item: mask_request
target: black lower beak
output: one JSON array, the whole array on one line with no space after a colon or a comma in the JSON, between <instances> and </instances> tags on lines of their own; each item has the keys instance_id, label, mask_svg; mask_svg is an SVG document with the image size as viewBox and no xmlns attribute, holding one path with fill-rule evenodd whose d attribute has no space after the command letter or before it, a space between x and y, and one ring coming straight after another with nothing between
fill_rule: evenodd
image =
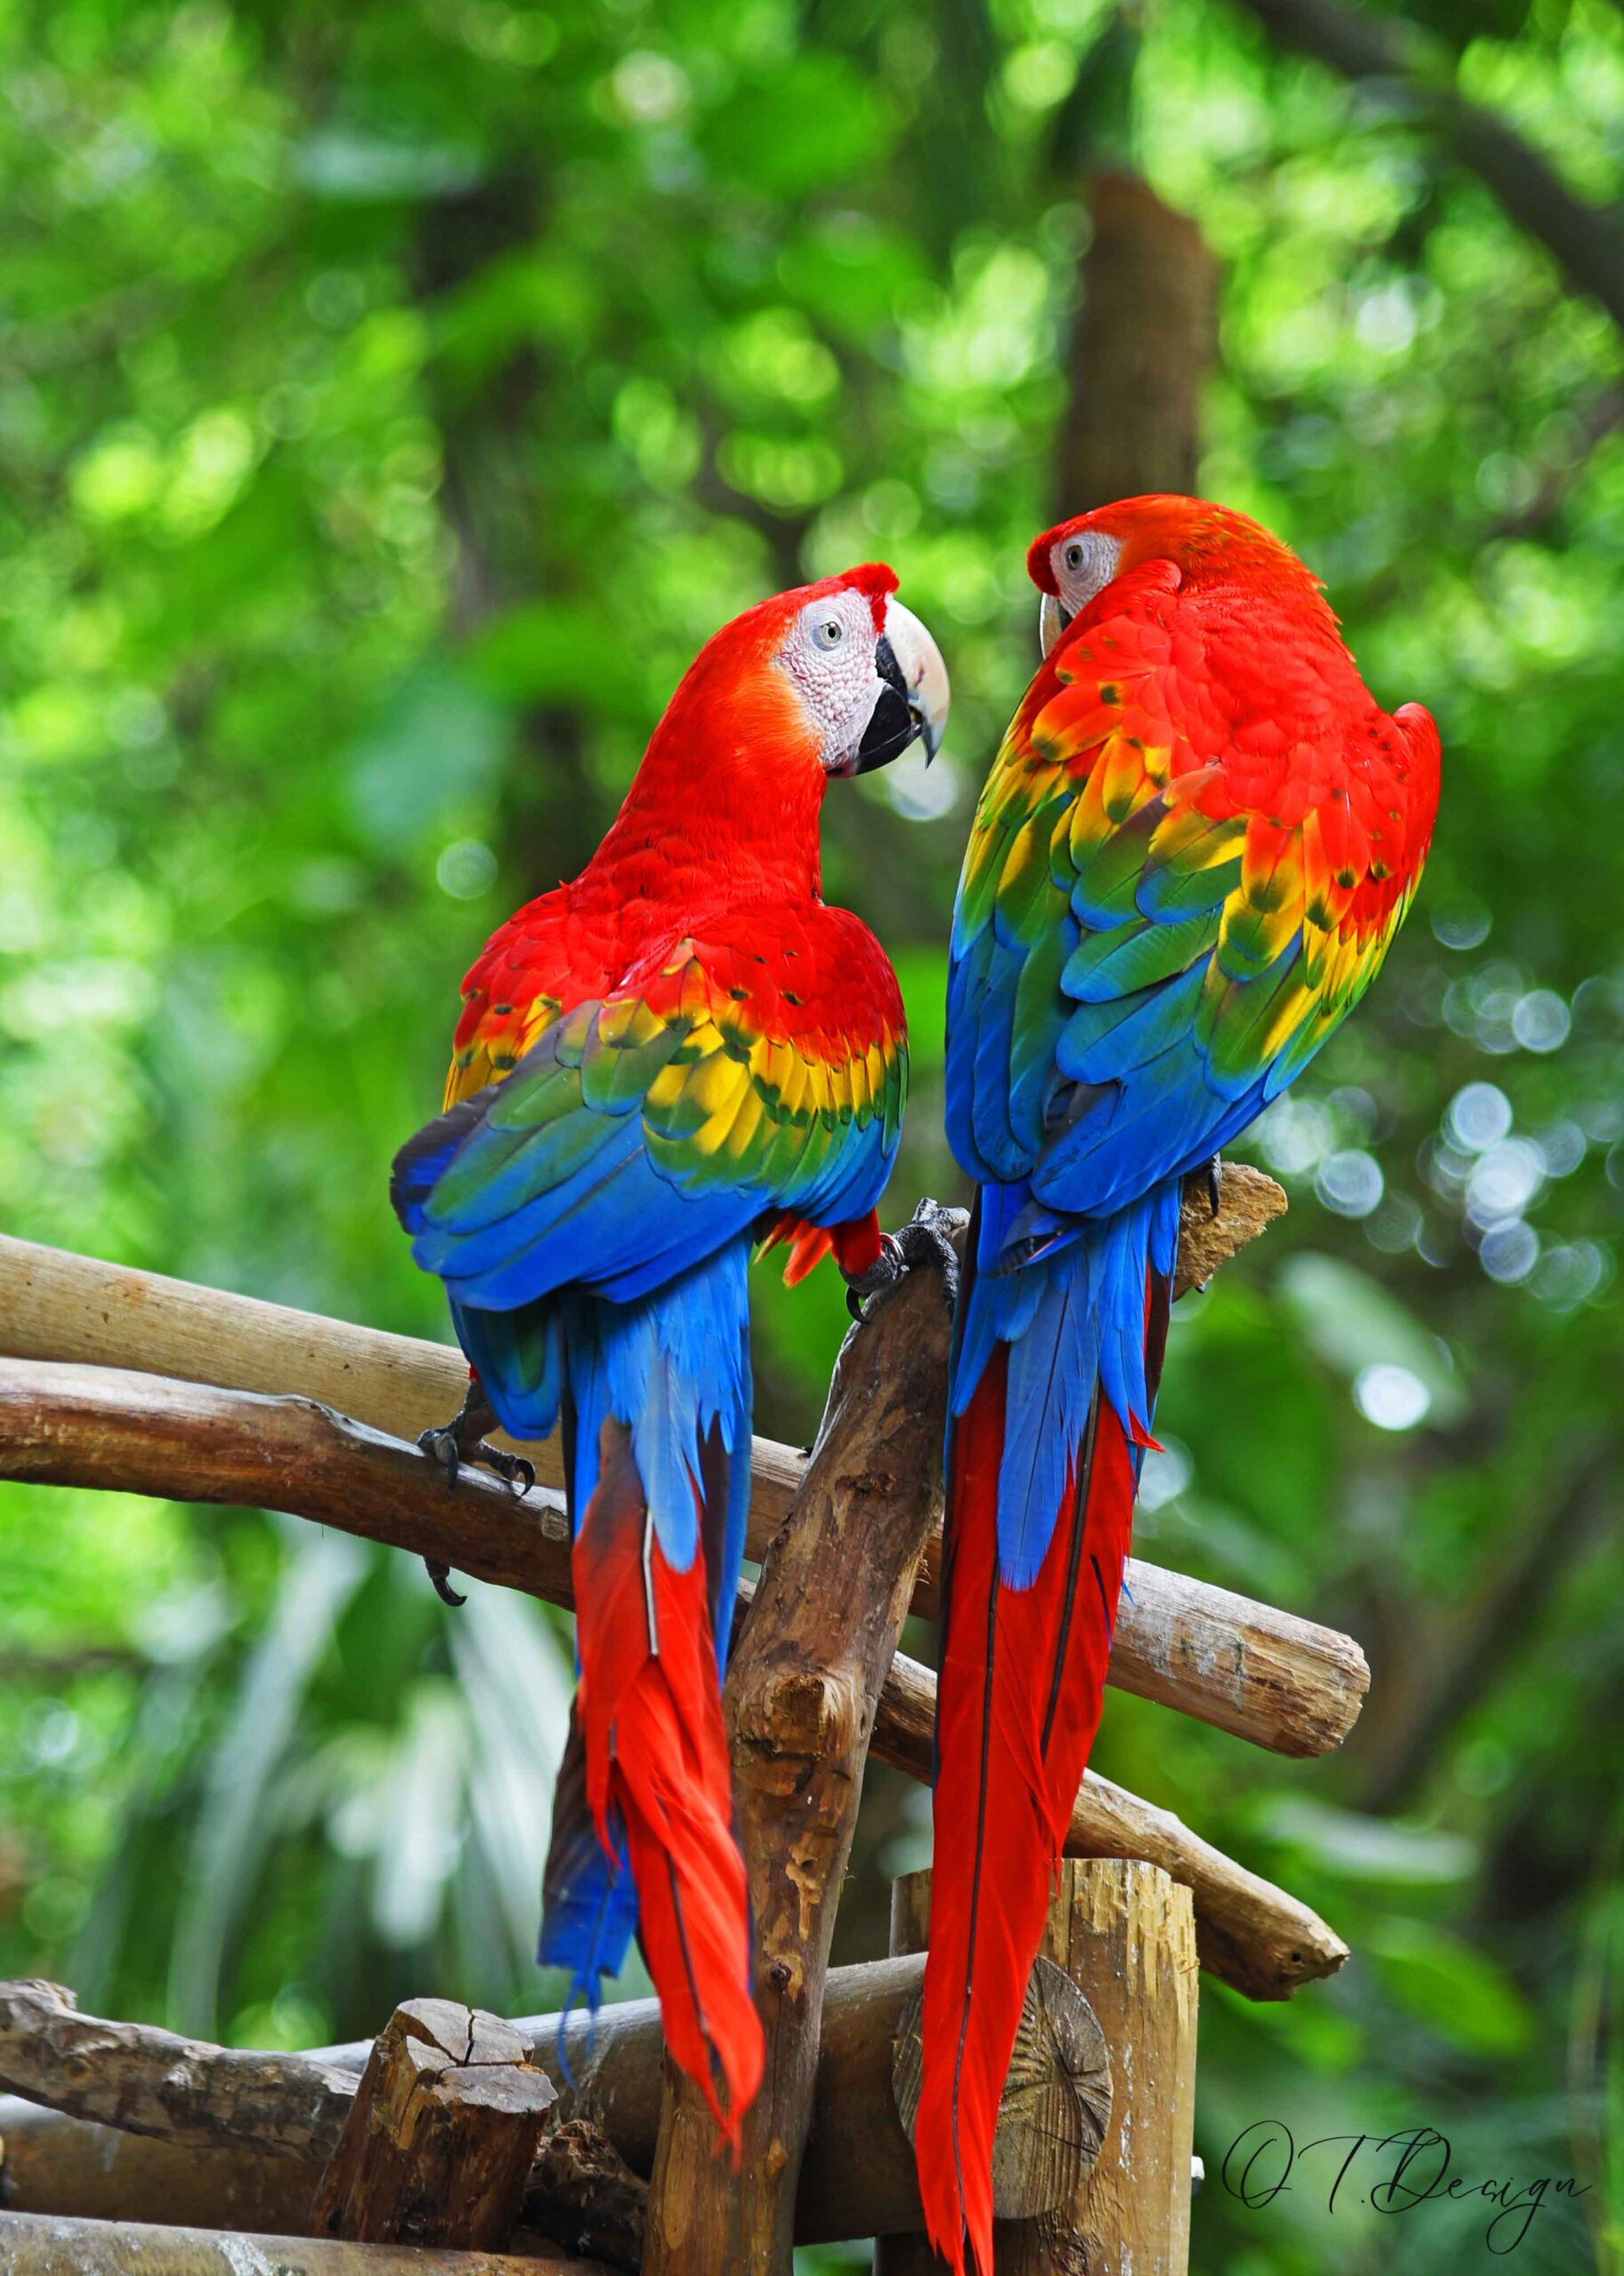
<instances>
[{"instance_id":1,"label":"black lower beak","mask_svg":"<svg viewBox=\"0 0 1624 2276\"><path fill-rule=\"evenodd\" d=\"M888 638L882 637L876 647L876 668L884 684L860 745L852 773L860 774L881 768L900 756L922 733L925 724L920 710L910 701L906 681Z\"/></svg>"},{"instance_id":2,"label":"black lower beak","mask_svg":"<svg viewBox=\"0 0 1624 2276\"><path fill-rule=\"evenodd\" d=\"M881 693L860 745L853 773L860 774L883 767L902 754L919 733L919 723L904 696L889 686Z\"/></svg>"}]
</instances>

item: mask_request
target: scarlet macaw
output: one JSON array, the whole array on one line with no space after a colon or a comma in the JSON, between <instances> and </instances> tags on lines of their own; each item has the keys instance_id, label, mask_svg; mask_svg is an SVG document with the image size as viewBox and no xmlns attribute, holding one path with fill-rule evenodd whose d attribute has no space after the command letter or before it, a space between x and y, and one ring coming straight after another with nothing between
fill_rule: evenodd
<instances>
[{"instance_id":1,"label":"scarlet macaw","mask_svg":"<svg viewBox=\"0 0 1624 2276\"><path fill-rule=\"evenodd\" d=\"M882 1257L875 1209L897 1147L906 1082L906 1025L892 966L863 924L820 900L819 818L826 781L888 764L920 735L933 753L947 714L947 676L931 636L895 598L892 573L869 565L763 602L716 633L681 680L611 829L584 873L527 905L495 934L466 978L444 1112L397 1155L391 1193L420 1265L443 1278L473 1379L469 1404L449 1431L424 1435L453 1471L493 1418L518 1440L542 1439L563 1416L580 1671L575 1723L556 1797L540 1953L596 2006L602 1975L618 1970L635 1925L661 2000L668 2043L733 2140L763 2070L763 2033L753 2005L746 1879L735 1837L719 1688L748 1510L751 1404L747 1260L763 1232L789 1236L796 1274L828 1248L860 1280Z\"/></svg>"},{"instance_id":2,"label":"scarlet macaw","mask_svg":"<svg viewBox=\"0 0 1624 2276\"><path fill-rule=\"evenodd\" d=\"M966 2227L977 2269L992 2276L990 2148L996 2113L1055 1868L1096 1727L1142 1454L1148 1447L1168 1317L1182 1187L1308 1063L1373 977L1414 894L1430 840L1439 787L1439 736L1420 705L1385 715L1366 691L1316 581L1286 548L1244 515L1181 496L1149 496L1109 505L1046 532L1029 550L1045 653L982 790L959 885L949 962L947 1114L952 1151L977 1188L951 1366L945 1629L938 1709L934 1864L916 2152L928 2230L937 2250L962 2272Z\"/></svg>"}]
</instances>

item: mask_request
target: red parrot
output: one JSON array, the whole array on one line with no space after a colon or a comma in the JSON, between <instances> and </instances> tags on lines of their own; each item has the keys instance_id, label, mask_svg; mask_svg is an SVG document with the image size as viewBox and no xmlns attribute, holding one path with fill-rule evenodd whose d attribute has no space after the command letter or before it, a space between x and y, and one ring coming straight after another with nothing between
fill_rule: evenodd
<instances>
[{"instance_id":1,"label":"red parrot","mask_svg":"<svg viewBox=\"0 0 1624 2276\"><path fill-rule=\"evenodd\" d=\"M746 1874L736 1842L719 1687L748 1506L751 1400L747 1265L756 1238L787 1234L797 1274L828 1246L855 1278L882 1259L875 1210L896 1150L907 1079L904 1014L892 966L863 924L820 898L819 817L827 781L888 764L920 735L933 753L947 713L947 674L927 631L898 601L890 570L869 565L761 603L716 634L678 685L615 821L582 875L528 904L494 934L466 978L444 1112L396 1157L391 1195L419 1263L443 1279L472 1376L469 1402L450 1430L424 1435L453 1473L460 1456L520 1467L480 1443L492 1419L521 1441L564 1429L580 1675L572 1729L556 1797L539 1958L564 1967L591 2006L637 1926L674 2057L700 2084L732 2144L763 2072L764 2039L754 2005Z\"/></svg>"},{"instance_id":2,"label":"red parrot","mask_svg":"<svg viewBox=\"0 0 1624 2276\"><path fill-rule=\"evenodd\" d=\"M1244 515L1177 495L1113 503L1050 530L1029 550L1045 652L981 793L959 886L950 956L947 1065L948 1140L976 1189L950 1380L944 1629L937 1723L934 1866L916 2151L930 2239L955 2270L992 2271L990 2155L996 2109L1061 1847L1098 1720L1137 1482L1161 1369L1184 1181L1231 1142L1312 1058L1372 980L1412 901L1430 843L1440 781L1439 736L1420 705L1385 714L1365 689L1316 581L1287 548Z\"/></svg>"}]
</instances>

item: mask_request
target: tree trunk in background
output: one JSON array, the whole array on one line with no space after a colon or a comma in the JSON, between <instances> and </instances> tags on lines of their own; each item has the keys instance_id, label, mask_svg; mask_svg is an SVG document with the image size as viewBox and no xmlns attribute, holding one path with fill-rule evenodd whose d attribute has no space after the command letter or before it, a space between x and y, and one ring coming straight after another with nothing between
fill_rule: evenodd
<instances>
[{"instance_id":1,"label":"tree trunk in background","mask_svg":"<svg viewBox=\"0 0 1624 2276\"><path fill-rule=\"evenodd\" d=\"M1216 355L1219 269L1194 220L1165 205L1140 177L1124 171L1091 174L1086 191L1093 233L1083 263L1081 301L1067 359L1071 393L1058 453L1058 513L1063 518L1116 499L1153 492L1193 493L1199 462L1201 389Z\"/></svg>"},{"instance_id":2,"label":"tree trunk in background","mask_svg":"<svg viewBox=\"0 0 1624 2276\"><path fill-rule=\"evenodd\" d=\"M547 390L557 375L533 344L524 344L472 376L448 365L443 355L429 365L429 389L444 451L443 509L457 549L447 627L454 642L464 641L504 609L548 591L561 566L547 560L545 521L525 467L532 437L543 426ZM585 866L612 812L589 779L581 713L569 703L535 703L523 709L518 723L525 757L508 771L498 836L518 897L545 892ZM468 191L428 203L417 239L418 301L430 315L494 262L542 238L546 186L534 170L516 164Z\"/></svg>"}]
</instances>

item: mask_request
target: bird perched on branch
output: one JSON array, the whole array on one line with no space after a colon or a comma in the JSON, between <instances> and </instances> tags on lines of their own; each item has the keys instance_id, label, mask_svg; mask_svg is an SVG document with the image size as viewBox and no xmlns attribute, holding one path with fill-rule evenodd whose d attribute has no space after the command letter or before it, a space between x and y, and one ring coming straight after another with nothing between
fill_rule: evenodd
<instances>
[{"instance_id":1,"label":"bird perched on branch","mask_svg":"<svg viewBox=\"0 0 1624 2276\"><path fill-rule=\"evenodd\" d=\"M916 2152L929 2235L954 2268L992 2275L990 2153L997 2104L1058 1860L1097 1724L1140 1466L1148 1447L1167 1324L1182 1190L1312 1059L1372 980L1412 898L1430 841L1441 750L1432 717L1416 704L1387 716L1367 693L1315 579L1286 548L1245 516L1182 496L1148 496L1107 506L1050 530L1030 549L1044 653L982 791L960 880L949 960L948 1135L977 1190L951 1367L943 1652L937 1720L934 1864Z\"/></svg>"},{"instance_id":2,"label":"bird perched on branch","mask_svg":"<svg viewBox=\"0 0 1624 2276\"><path fill-rule=\"evenodd\" d=\"M575 1717L556 1797L540 1959L564 1968L590 2005L638 1926L672 2055L700 2084L733 2144L764 2059L752 1991L746 1875L736 1841L719 1687L748 1506L751 1401L747 1262L758 1237L788 1238L792 1278L828 1250L861 1286L897 1263L874 1214L897 1147L907 1078L904 1013L891 965L861 922L820 899L819 823L826 782L886 765L920 737L932 754L947 716L947 673L928 632L898 600L891 571L869 565L761 603L714 636L676 687L615 821L584 873L524 907L494 934L466 979L444 1112L397 1155L391 1194L420 1265L444 1279L472 1380L463 1414L425 1440L444 1460L516 1461L481 1443L493 1420L521 1441L564 1429L580 1672Z\"/></svg>"}]
</instances>

